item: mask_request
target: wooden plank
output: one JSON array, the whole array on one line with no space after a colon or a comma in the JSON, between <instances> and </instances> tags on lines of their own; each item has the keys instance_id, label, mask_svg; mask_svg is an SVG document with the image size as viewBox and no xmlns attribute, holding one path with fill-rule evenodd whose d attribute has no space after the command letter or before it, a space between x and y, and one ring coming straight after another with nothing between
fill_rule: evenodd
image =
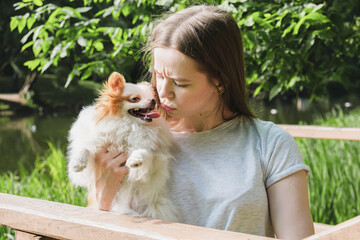
<instances>
[{"instance_id":1,"label":"wooden plank","mask_svg":"<svg viewBox=\"0 0 360 240\"><path fill-rule=\"evenodd\" d=\"M200 239L215 240L251 239L256 240L269 239L269 238L227 231L218 230L177 223L171 223L160 220L144 218L137 218L116 213L103 211L42 200L11 195L0 193L0 223L12 228L31 233L61 239L77 239L81 240L102 239L148 239L175 240L179 239L190 240Z\"/></svg>"},{"instance_id":2,"label":"wooden plank","mask_svg":"<svg viewBox=\"0 0 360 240\"><path fill-rule=\"evenodd\" d=\"M342 239L351 240L359 240L360 238L360 216L355 217L349 220L339 224L312 236L311 236L305 239L307 240L344 240Z\"/></svg>"},{"instance_id":3,"label":"wooden plank","mask_svg":"<svg viewBox=\"0 0 360 240\"><path fill-rule=\"evenodd\" d=\"M20 231L15 231L15 239L18 240L55 240L55 239L47 237L45 237L29 233Z\"/></svg>"},{"instance_id":4,"label":"wooden plank","mask_svg":"<svg viewBox=\"0 0 360 240\"><path fill-rule=\"evenodd\" d=\"M319 223L314 223L315 234L316 234L329 229L334 226L332 225L325 224Z\"/></svg>"},{"instance_id":5,"label":"wooden plank","mask_svg":"<svg viewBox=\"0 0 360 240\"><path fill-rule=\"evenodd\" d=\"M290 125L279 124L278 126L282 128L288 132L294 137L305 138L326 139L349 140L353 140L360 141L360 128L348 128L332 127L312 126Z\"/></svg>"}]
</instances>

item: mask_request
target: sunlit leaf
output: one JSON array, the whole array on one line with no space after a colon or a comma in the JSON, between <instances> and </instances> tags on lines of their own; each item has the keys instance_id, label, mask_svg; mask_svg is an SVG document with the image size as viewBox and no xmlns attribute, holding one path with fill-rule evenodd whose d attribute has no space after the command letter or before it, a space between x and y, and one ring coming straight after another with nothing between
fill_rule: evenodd
<instances>
[{"instance_id":1,"label":"sunlit leaf","mask_svg":"<svg viewBox=\"0 0 360 240\"><path fill-rule=\"evenodd\" d=\"M19 23L19 19L15 16L16 17L11 17L10 26L11 31L12 31L17 28L17 27Z\"/></svg>"},{"instance_id":2,"label":"sunlit leaf","mask_svg":"<svg viewBox=\"0 0 360 240\"><path fill-rule=\"evenodd\" d=\"M127 5L123 5L123 7L121 9L122 14L126 17L130 14L131 10L130 6L126 4Z\"/></svg>"},{"instance_id":3,"label":"sunlit leaf","mask_svg":"<svg viewBox=\"0 0 360 240\"><path fill-rule=\"evenodd\" d=\"M18 25L18 30L20 34L26 26L26 22L27 22L26 18L22 17L19 22Z\"/></svg>"},{"instance_id":4,"label":"sunlit leaf","mask_svg":"<svg viewBox=\"0 0 360 240\"><path fill-rule=\"evenodd\" d=\"M41 61L38 59L34 59L36 60L31 60L24 63L24 66L26 66L31 70L33 71L40 63Z\"/></svg>"},{"instance_id":5,"label":"sunlit leaf","mask_svg":"<svg viewBox=\"0 0 360 240\"><path fill-rule=\"evenodd\" d=\"M42 6L43 4L42 0L33 0L34 4L38 6Z\"/></svg>"},{"instance_id":6,"label":"sunlit leaf","mask_svg":"<svg viewBox=\"0 0 360 240\"><path fill-rule=\"evenodd\" d=\"M93 45L96 49L98 51L102 51L104 48L104 46L102 42L100 41L95 41Z\"/></svg>"},{"instance_id":7,"label":"sunlit leaf","mask_svg":"<svg viewBox=\"0 0 360 240\"><path fill-rule=\"evenodd\" d=\"M87 43L87 41L83 36L79 36L77 40L77 43L82 47L86 47Z\"/></svg>"},{"instance_id":8,"label":"sunlit leaf","mask_svg":"<svg viewBox=\"0 0 360 240\"><path fill-rule=\"evenodd\" d=\"M276 85L272 88L271 88L269 96L270 101L271 100L281 92L282 88L282 84L278 84Z\"/></svg>"}]
</instances>

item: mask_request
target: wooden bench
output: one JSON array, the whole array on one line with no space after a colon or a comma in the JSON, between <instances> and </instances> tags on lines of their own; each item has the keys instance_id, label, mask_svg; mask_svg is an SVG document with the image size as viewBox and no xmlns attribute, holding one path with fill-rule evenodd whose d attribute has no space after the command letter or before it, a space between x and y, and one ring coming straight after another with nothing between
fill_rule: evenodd
<instances>
[{"instance_id":1,"label":"wooden bench","mask_svg":"<svg viewBox=\"0 0 360 240\"><path fill-rule=\"evenodd\" d=\"M0 224L15 229L17 239L82 239L86 240L97 239L154 239L169 240L186 239L190 240L201 239L212 240L248 239L259 240L268 238L240 233L206 228L177 223L170 223L159 220L143 218L137 218L116 213L96 210L88 208L37 199L23 197L0 193ZM353 140L360 140L360 128L334 128L306 126L279 125L295 137ZM306 239L343 239L356 240L360 239L360 215L340 224L333 226L315 223L316 234Z\"/></svg>"}]
</instances>

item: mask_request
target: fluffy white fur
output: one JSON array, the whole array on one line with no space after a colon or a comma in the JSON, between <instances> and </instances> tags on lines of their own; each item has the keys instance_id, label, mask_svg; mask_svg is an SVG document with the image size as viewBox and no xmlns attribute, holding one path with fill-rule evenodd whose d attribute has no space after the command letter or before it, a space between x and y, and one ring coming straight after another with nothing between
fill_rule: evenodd
<instances>
[{"instance_id":1,"label":"fluffy white fur","mask_svg":"<svg viewBox=\"0 0 360 240\"><path fill-rule=\"evenodd\" d=\"M129 173L124 179L120 188L115 197L111 210L125 214L162 219L168 221L176 221L175 211L167 195L167 184L171 175L169 165L172 158L170 153L172 144L172 136L165 121L158 117L142 119L129 114L130 109L154 108L153 92L149 84L136 84L125 83L123 76L118 73L113 73L110 77L106 86L95 104L84 108L71 128L69 135L68 160L68 175L74 185L86 187L89 191L89 197L95 202L90 206L97 207L94 185L95 181L93 168L95 153L102 147L109 143L109 151L120 150L128 153L126 164L129 169Z\"/></svg>"}]
</instances>

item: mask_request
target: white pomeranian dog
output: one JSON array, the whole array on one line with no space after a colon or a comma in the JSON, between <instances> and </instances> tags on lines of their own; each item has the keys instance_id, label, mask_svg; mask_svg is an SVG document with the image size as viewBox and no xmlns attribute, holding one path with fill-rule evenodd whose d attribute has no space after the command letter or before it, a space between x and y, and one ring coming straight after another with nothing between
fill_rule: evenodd
<instances>
[{"instance_id":1,"label":"white pomeranian dog","mask_svg":"<svg viewBox=\"0 0 360 240\"><path fill-rule=\"evenodd\" d=\"M167 185L171 175L170 164L173 159L171 155L172 137L167 124L164 119L160 118L160 114L153 111L155 107L154 92L150 84L146 83L133 84L127 83L121 74L114 72L110 76L94 105L83 108L69 133L68 160L68 175L74 185L87 187L88 191L90 207L98 207L95 196L95 181L94 164L96 152L102 147L109 145L108 150L127 152L129 157L126 162L129 172L125 177L114 199L111 211L142 217L148 217L176 222L176 211L167 195Z\"/></svg>"}]
</instances>

